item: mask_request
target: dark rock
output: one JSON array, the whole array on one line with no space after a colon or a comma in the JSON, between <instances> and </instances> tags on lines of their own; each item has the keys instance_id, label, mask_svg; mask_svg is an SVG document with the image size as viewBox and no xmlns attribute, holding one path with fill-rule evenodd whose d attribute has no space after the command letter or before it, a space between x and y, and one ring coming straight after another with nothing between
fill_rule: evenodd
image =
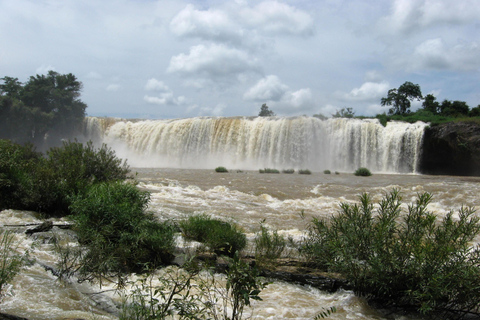
<instances>
[{"instance_id":1,"label":"dark rock","mask_svg":"<svg viewBox=\"0 0 480 320\"><path fill-rule=\"evenodd\" d=\"M53 222L51 221L46 221L36 227L31 229L27 229L25 233L28 235L30 235L36 233L50 231L53 227Z\"/></svg>"},{"instance_id":2,"label":"dark rock","mask_svg":"<svg viewBox=\"0 0 480 320\"><path fill-rule=\"evenodd\" d=\"M421 157L419 163L419 172L424 174L447 175L480 176L480 124L473 122L461 122L455 123L451 122L430 127L425 130Z\"/></svg>"},{"instance_id":3,"label":"dark rock","mask_svg":"<svg viewBox=\"0 0 480 320\"><path fill-rule=\"evenodd\" d=\"M2 313L0 313L0 320L28 320L28 319L21 317L19 317L15 316Z\"/></svg>"}]
</instances>

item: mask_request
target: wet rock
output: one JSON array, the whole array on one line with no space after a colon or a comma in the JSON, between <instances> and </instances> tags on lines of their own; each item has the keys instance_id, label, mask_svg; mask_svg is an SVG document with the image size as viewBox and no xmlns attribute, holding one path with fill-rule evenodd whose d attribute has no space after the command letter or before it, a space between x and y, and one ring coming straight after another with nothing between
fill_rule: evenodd
<instances>
[{"instance_id":1,"label":"wet rock","mask_svg":"<svg viewBox=\"0 0 480 320\"><path fill-rule=\"evenodd\" d=\"M19 317L12 315L1 313L0 314L0 320L28 320L28 319L21 317Z\"/></svg>"},{"instance_id":2,"label":"wet rock","mask_svg":"<svg viewBox=\"0 0 480 320\"><path fill-rule=\"evenodd\" d=\"M50 231L53 227L53 222L51 221L46 221L42 223L34 228L28 229L24 232L28 235L30 235L36 233Z\"/></svg>"},{"instance_id":3,"label":"wet rock","mask_svg":"<svg viewBox=\"0 0 480 320\"><path fill-rule=\"evenodd\" d=\"M425 130L421 157L419 164L419 171L424 174L452 175L475 176L480 176L480 124L472 122L461 122L455 123L451 122L430 127Z\"/></svg>"}]
</instances>

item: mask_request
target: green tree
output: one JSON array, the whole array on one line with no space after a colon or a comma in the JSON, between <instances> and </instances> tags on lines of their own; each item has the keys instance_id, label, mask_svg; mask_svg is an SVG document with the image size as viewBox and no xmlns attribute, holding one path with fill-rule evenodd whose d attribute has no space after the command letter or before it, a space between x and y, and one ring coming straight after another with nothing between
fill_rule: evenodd
<instances>
[{"instance_id":1,"label":"green tree","mask_svg":"<svg viewBox=\"0 0 480 320\"><path fill-rule=\"evenodd\" d=\"M265 102L263 105L262 103L261 109L258 116L262 117L275 116L275 113L271 110L269 108L266 104Z\"/></svg>"},{"instance_id":2,"label":"green tree","mask_svg":"<svg viewBox=\"0 0 480 320\"><path fill-rule=\"evenodd\" d=\"M422 104L422 105L425 111L426 110L432 112L433 114L437 114L439 112L440 106L438 101L436 101L436 97L432 94L429 94L424 97L424 101Z\"/></svg>"},{"instance_id":3,"label":"green tree","mask_svg":"<svg viewBox=\"0 0 480 320\"><path fill-rule=\"evenodd\" d=\"M2 78L0 78L3 82L3 84L0 84L0 95L2 96L6 96L12 98L18 98L21 90L22 88L22 83L16 78L6 76Z\"/></svg>"},{"instance_id":4,"label":"green tree","mask_svg":"<svg viewBox=\"0 0 480 320\"><path fill-rule=\"evenodd\" d=\"M401 115L405 114L410 113L411 101L413 100L417 100L419 101L423 99L421 91L420 86L407 81L398 88L389 89L387 97L381 98L381 106L392 106L389 110L389 114Z\"/></svg>"},{"instance_id":5,"label":"green tree","mask_svg":"<svg viewBox=\"0 0 480 320\"><path fill-rule=\"evenodd\" d=\"M355 114L355 113L352 108L343 108L339 110L337 110L335 114L332 114L332 117L337 118L353 118Z\"/></svg>"},{"instance_id":6,"label":"green tree","mask_svg":"<svg viewBox=\"0 0 480 320\"><path fill-rule=\"evenodd\" d=\"M439 108L440 108L440 112L442 115L449 116L459 116L468 115L469 113L469 106L463 101L456 101L444 100L441 104Z\"/></svg>"},{"instance_id":7,"label":"green tree","mask_svg":"<svg viewBox=\"0 0 480 320\"><path fill-rule=\"evenodd\" d=\"M479 117L480 115L480 105L479 105L476 107L471 109L469 113L469 116L472 117Z\"/></svg>"}]
</instances>

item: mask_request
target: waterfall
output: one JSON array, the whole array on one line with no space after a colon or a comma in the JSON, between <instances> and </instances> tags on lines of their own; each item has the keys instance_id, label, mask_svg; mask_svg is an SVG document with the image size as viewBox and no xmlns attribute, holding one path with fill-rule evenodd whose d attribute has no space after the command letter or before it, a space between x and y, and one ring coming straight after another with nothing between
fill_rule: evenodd
<instances>
[{"instance_id":1,"label":"waterfall","mask_svg":"<svg viewBox=\"0 0 480 320\"><path fill-rule=\"evenodd\" d=\"M170 120L128 120L90 117L86 119L85 134L89 139L107 144L114 149L119 157L127 158L130 165L141 167L167 167L212 169L218 166L224 166L231 169L246 169L256 170L260 168L292 169L309 169L313 171L322 171L328 169L334 171L353 171L359 167L366 167L375 172L394 172L409 173L416 172L425 123L388 122L386 128L376 119L353 119L337 118L322 120L311 117L284 118L276 117L194 118Z\"/></svg>"}]
</instances>

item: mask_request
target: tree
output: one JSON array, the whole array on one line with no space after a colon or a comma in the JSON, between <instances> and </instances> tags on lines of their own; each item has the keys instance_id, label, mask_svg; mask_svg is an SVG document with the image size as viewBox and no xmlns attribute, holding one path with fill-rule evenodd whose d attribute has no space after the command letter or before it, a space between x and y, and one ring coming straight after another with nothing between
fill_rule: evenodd
<instances>
[{"instance_id":1,"label":"tree","mask_svg":"<svg viewBox=\"0 0 480 320\"><path fill-rule=\"evenodd\" d=\"M432 112L433 114L437 114L439 112L440 108L439 102L436 101L436 97L432 94L429 94L424 97L424 101L422 105L424 109L424 110Z\"/></svg>"},{"instance_id":2,"label":"tree","mask_svg":"<svg viewBox=\"0 0 480 320\"><path fill-rule=\"evenodd\" d=\"M355 114L355 113L352 108L343 108L339 110L337 110L335 114L332 114L332 117L337 118L353 118Z\"/></svg>"},{"instance_id":3,"label":"tree","mask_svg":"<svg viewBox=\"0 0 480 320\"><path fill-rule=\"evenodd\" d=\"M407 81L398 88L399 89L394 88L389 90L386 99L385 97L381 99L381 106L393 106L389 110L389 114L402 115L406 114L410 112L411 101L415 99L419 101L423 99L421 91L420 86Z\"/></svg>"},{"instance_id":4,"label":"tree","mask_svg":"<svg viewBox=\"0 0 480 320\"><path fill-rule=\"evenodd\" d=\"M441 104L439 108L440 108L440 112L442 115L449 116L455 116L468 115L469 113L469 106L463 101L456 101L444 100Z\"/></svg>"},{"instance_id":5,"label":"tree","mask_svg":"<svg viewBox=\"0 0 480 320\"><path fill-rule=\"evenodd\" d=\"M258 116L262 117L275 116L275 113L271 110L269 108L266 104L265 102L263 105L262 103L261 109Z\"/></svg>"},{"instance_id":6,"label":"tree","mask_svg":"<svg viewBox=\"0 0 480 320\"><path fill-rule=\"evenodd\" d=\"M479 117L480 115L480 105L479 105L476 107L471 109L469 113L469 116L472 117Z\"/></svg>"},{"instance_id":7,"label":"tree","mask_svg":"<svg viewBox=\"0 0 480 320\"><path fill-rule=\"evenodd\" d=\"M0 78L4 83L0 85L0 96L6 96L12 98L18 98L21 90L22 88L22 83L18 81L18 78L15 78L6 76L2 78Z\"/></svg>"}]
</instances>

